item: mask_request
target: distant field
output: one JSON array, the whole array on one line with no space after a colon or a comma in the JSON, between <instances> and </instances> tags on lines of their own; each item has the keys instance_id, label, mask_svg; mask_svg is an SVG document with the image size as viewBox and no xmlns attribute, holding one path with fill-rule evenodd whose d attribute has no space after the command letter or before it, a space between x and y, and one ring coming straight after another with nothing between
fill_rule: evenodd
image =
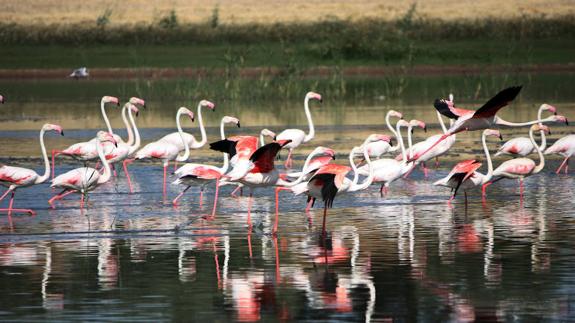
<instances>
[{"instance_id":1,"label":"distant field","mask_svg":"<svg viewBox=\"0 0 575 323\"><path fill-rule=\"evenodd\" d=\"M393 20L403 16L410 8L415 1L381 0L377 1L357 0L268 0L264 1L252 0L203 0L199 1L181 0L158 1L142 0L92 0L88 1L68 0L3 0L0 12L0 21L24 24L42 24L95 23L96 19L109 9L110 14L109 19L110 24L130 24L155 22L170 11L174 9L180 22L191 22L195 23L208 21L217 7L219 23L235 23L311 22L330 17L358 20L364 18L376 18ZM514 18L522 16L552 16L575 14L575 6L573 0L426 0L417 2L416 11L419 16L430 18L440 18L446 20L469 19L493 17L502 18Z\"/></svg>"}]
</instances>

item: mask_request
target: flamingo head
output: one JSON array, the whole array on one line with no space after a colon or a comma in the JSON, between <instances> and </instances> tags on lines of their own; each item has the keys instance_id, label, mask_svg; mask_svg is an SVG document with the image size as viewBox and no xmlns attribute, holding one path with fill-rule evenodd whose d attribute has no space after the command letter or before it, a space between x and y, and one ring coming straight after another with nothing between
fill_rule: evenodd
<instances>
[{"instance_id":1,"label":"flamingo head","mask_svg":"<svg viewBox=\"0 0 575 323\"><path fill-rule=\"evenodd\" d=\"M321 94L319 94L311 91L306 94L306 99L313 99L317 100L321 103L323 102Z\"/></svg>"},{"instance_id":2,"label":"flamingo head","mask_svg":"<svg viewBox=\"0 0 575 323\"><path fill-rule=\"evenodd\" d=\"M178 115L185 114L189 116L192 121L193 123L195 119L194 117L194 113L187 108L185 107L180 107L178 111Z\"/></svg>"},{"instance_id":3,"label":"flamingo head","mask_svg":"<svg viewBox=\"0 0 575 323\"><path fill-rule=\"evenodd\" d=\"M556 122L565 123L567 125L569 125L568 121L566 117L561 115L556 115L552 116L552 121Z\"/></svg>"},{"instance_id":4,"label":"flamingo head","mask_svg":"<svg viewBox=\"0 0 575 323\"><path fill-rule=\"evenodd\" d=\"M534 131L543 131L548 134L551 134L550 129L548 126L541 124L535 124L530 128Z\"/></svg>"},{"instance_id":5,"label":"flamingo head","mask_svg":"<svg viewBox=\"0 0 575 323\"><path fill-rule=\"evenodd\" d=\"M555 116L557 113L557 108L553 106L545 103L541 105L540 109L545 110L543 111L548 111L554 114Z\"/></svg>"},{"instance_id":6,"label":"flamingo head","mask_svg":"<svg viewBox=\"0 0 575 323\"><path fill-rule=\"evenodd\" d=\"M413 120L410 120L409 125L411 125L413 127L419 127L423 129L425 133L427 131L426 126L427 125L423 122L415 119L411 119Z\"/></svg>"},{"instance_id":7,"label":"flamingo head","mask_svg":"<svg viewBox=\"0 0 575 323\"><path fill-rule=\"evenodd\" d=\"M133 104L129 104L128 108L129 108L131 112L135 114L137 117L139 114L139 109Z\"/></svg>"},{"instance_id":8,"label":"flamingo head","mask_svg":"<svg viewBox=\"0 0 575 323\"><path fill-rule=\"evenodd\" d=\"M203 100L199 102L200 106L209 108L210 110L215 111L215 104L210 101L206 100Z\"/></svg>"},{"instance_id":9,"label":"flamingo head","mask_svg":"<svg viewBox=\"0 0 575 323\"><path fill-rule=\"evenodd\" d=\"M317 146L312 152L311 155L315 155L314 156L318 155L329 156L333 158L331 159L335 159L335 152L333 149L321 146Z\"/></svg>"},{"instance_id":10,"label":"flamingo head","mask_svg":"<svg viewBox=\"0 0 575 323\"><path fill-rule=\"evenodd\" d=\"M5 102L5 97L1 95L0 96L0 104L4 104Z\"/></svg>"},{"instance_id":11,"label":"flamingo head","mask_svg":"<svg viewBox=\"0 0 575 323\"><path fill-rule=\"evenodd\" d=\"M240 120L237 118L229 116L225 116L222 118L222 122L225 123L232 123L236 124L239 129L240 127Z\"/></svg>"},{"instance_id":12,"label":"flamingo head","mask_svg":"<svg viewBox=\"0 0 575 323\"><path fill-rule=\"evenodd\" d=\"M45 131L55 131L61 135L64 136L63 128L61 126L53 124L45 124L42 129Z\"/></svg>"},{"instance_id":13,"label":"flamingo head","mask_svg":"<svg viewBox=\"0 0 575 323\"><path fill-rule=\"evenodd\" d=\"M110 142L114 144L117 148L117 142L113 135L113 134L110 133L105 131L99 131L96 136L98 140L99 141L103 143L104 142Z\"/></svg>"},{"instance_id":14,"label":"flamingo head","mask_svg":"<svg viewBox=\"0 0 575 323\"><path fill-rule=\"evenodd\" d=\"M485 129L484 132L485 136L492 136L497 137L501 140L503 140L502 136L499 130L491 129Z\"/></svg>"},{"instance_id":15,"label":"flamingo head","mask_svg":"<svg viewBox=\"0 0 575 323\"><path fill-rule=\"evenodd\" d=\"M101 102L104 103L113 103L117 105L118 107L120 104L120 102L118 98L117 97L109 96L103 96Z\"/></svg>"},{"instance_id":16,"label":"flamingo head","mask_svg":"<svg viewBox=\"0 0 575 323\"><path fill-rule=\"evenodd\" d=\"M400 119L397 123L398 126L401 127L409 127L410 123L402 119Z\"/></svg>"},{"instance_id":17,"label":"flamingo head","mask_svg":"<svg viewBox=\"0 0 575 323\"><path fill-rule=\"evenodd\" d=\"M260 133L262 135L267 136L273 139L274 141L276 138L276 133L268 129L262 129Z\"/></svg>"},{"instance_id":18,"label":"flamingo head","mask_svg":"<svg viewBox=\"0 0 575 323\"><path fill-rule=\"evenodd\" d=\"M389 110L387 114L387 115L392 117L396 117L400 119L403 119L403 114L400 112L393 110Z\"/></svg>"},{"instance_id":19,"label":"flamingo head","mask_svg":"<svg viewBox=\"0 0 575 323\"><path fill-rule=\"evenodd\" d=\"M137 97L131 97L128 102L134 105L140 105L145 108L146 108L146 104L144 100Z\"/></svg>"}]
</instances>

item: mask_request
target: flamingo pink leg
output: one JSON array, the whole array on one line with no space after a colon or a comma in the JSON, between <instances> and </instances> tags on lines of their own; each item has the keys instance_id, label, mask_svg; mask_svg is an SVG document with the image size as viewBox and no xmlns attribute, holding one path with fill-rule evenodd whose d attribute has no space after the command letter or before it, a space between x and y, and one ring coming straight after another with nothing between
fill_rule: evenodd
<instances>
[{"instance_id":1,"label":"flamingo pink leg","mask_svg":"<svg viewBox=\"0 0 575 323\"><path fill-rule=\"evenodd\" d=\"M219 190L219 178L216 179L215 193L213 206L212 213L212 218L214 218L217 207L218 196Z\"/></svg>"},{"instance_id":2,"label":"flamingo pink leg","mask_svg":"<svg viewBox=\"0 0 575 323\"><path fill-rule=\"evenodd\" d=\"M127 166L130 161L127 159L123 161L123 166L124 172L126 176L129 187L130 193L133 193L133 189L131 181L130 174L129 174Z\"/></svg>"},{"instance_id":3,"label":"flamingo pink leg","mask_svg":"<svg viewBox=\"0 0 575 323\"><path fill-rule=\"evenodd\" d=\"M203 206L203 188L202 186L200 193L200 210Z\"/></svg>"},{"instance_id":4,"label":"flamingo pink leg","mask_svg":"<svg viewBox=\"0 0 575 323\"><path fill-rule=\"evenodd\" d=\"M73 193L77 191L73 190L69 190L69 191L64 190L64 191L57 195L56 195L49 200L48 202L52 209L56 209L55 208L54 202L63 198L68 195L72 194Z\"/></svg>"},{"instance_id":5,"label":"flamingo pink leg","mask_svg":"<svg viewBox=\"0 0 575 323\"><path fill-rule=\"evenodd\" d=\"M113 164L111 164L111 167L113 171L114 177L118 178L116 177L118 177L115 167L115 165Z\"/></svg>"},{"instance_id":6,"label":"flamingo pink leg","mask_svg":"<svg viewBox=\"0 0 575 323\"><path fill-rule=\"evenodd\" d=\"M8 212L8 216L11 216L13 212L14 213L29 213L30 215L34 215L36 214L33 210L29 209L13 209L13 205L15 194L15 190L8 190L7 192L3 194L3 195L0 199L1 200L10 192L12 192L11 197L9 204L9 207L6 209L0 209L0 211L6 211Z\"/></svg>"},{"instance_id":7,"label":"flamingo pink leg","mask_svg":"<svg viewBox=\"0 0 575 323\"><path fill-rule=\"evenodd\" d=\"M307 203L305 211L307 214L310 211L314 202L313 198L312 200L311 198Z\"/></svg>"},{"instance_id":8,"label":"flamingo pink leg","mask_svg":"<svg viewBox=\"0 0 575 323\"><path fill-rule=\"evenodd\" d=\"M289 149L287 158L285 164L284 163L285 168L291 168L292 166L292 162L291 157L292 153L292 149Z\"/></svg>"},{"instance_id":9,"label":"flamingo pink leg","mask_svg":"<svg viewBox=\"0 0 575 323\"><path fill-rule=\"evenodd\" d=\"M326 234L326 220L327 210L327 206L328 205L324 206L323 219L322 230L322 234L325 238Z\"/></svg>"},{"instance_id":10,"label":"flamingo pink leg","mask_svg":"<svg viewBox=\"0 0 575 323\"><path fill-rule=\"evenodd\" d=\"M178 201L191 186L187 186L172 202L174 206L177 206L178 205Z\"/></svg>"},{"instance_id":11,"label":"flamingo pink leg","mask_svg":"<svg viewBox=\"0 0 575 323\"><path fill-rule=\"evenodd\" d=\"M383 193L385 185L384 187L384 184L382 184L380 188L380 195L383 199L384 195L384 193Z\"/></svg>"},{"instance_id":12,"label":"flamingo pink leg","mask_svg":"<svg viewBox=\"0 0 575 323\"><path fill-rule=\"evenodd\" d=\"M424 178L427 178L428 176L428 168L426 166L425 162L423 162L421 163L423 170L424 174Z\"/></svg>"},{"instance_id":13,"label":"flamingo pink leg","mask_svg":"<svg viewBox=\"0 0 575 323\"><path fill-rule=\"evenodd\" d=\"M486 198L486 190L488 186L492 184L492 182L488 182L482 185L482 198Z\"/></svg>"},{"instance_id":14,"label":"flamingo pink leg","mask_svg":"<svg viewBox=\"0 0 575 323\"><path fill-rule=\"evenodd\" d=\"M275 211L276 215L274 225L272 232L272 234L276 234L278 230L279 220L279 192L282 190L289 190L289 188L283 187L276 187L275 190ZM306 213L308 211L307 207L306 209Z\"/></svg>"},{"instance_id":15,"label":"flamingo pink leg","mask_svg":"<svg viewBox=\"0 0 575 323\"><path fill-rule=\"evenodd\" d=\"M450 207L451 205L452 200L456 197L454 195L453 194L448 201L447 203Z\"/></svg>"},{"instance_id":16,"label":"flamingo pink leg","mask_svg":"<svg viewBox=\"0 0 575 323\"><path fill-rule=\"evenodd\" d=\"M251 218L251 211L252 203L253 193L251 190L249 195L248 202L248 215L247 219L248 227L250 228L252 227Z\"/></svg>"},{"instance_id":17,"label":"flamingo pink leg","mask_svg":"<svg viewBox=\"0 0 575 323\"><path fill-rule=\"evenodd\" d=\"M405 178L409 177L409 176L415 168L416 167L411 167L411 169L402 177Z\"/></svg>"},{"instance_id":18,"label":"flamingo pink leg","mask_svg":"<svg viewBox=\"0 0 575 323\"><path fill-rule=\"evenodd\" d=\"M439 158L437 155L435 158L435 167L436 169L439 168L440 162L439 163Z\"/></svg>"},{"instance_id":19,"label":"flamingo pink leg","mask_svg":"<svg viewBox=\"0 0 575 323\"><path fill-rule=\"evenodd\" d=\"M84 206L84 194L81 193L80 196L81 196L80 203L80 209L82 210Z\"/></svg>"},{"instance_id":20,"label":"flamingo pink leg","mask_svg":"<svg viewBox=\"0 0 575 323\"><path fill-rule=\"evenodd\" d=\"M559 174L562 168L567 164L568 164L569 157L566 157L562 163L561 164L556 171L556 174Z\"/></svg>"},{"instance_id":21,"label":"flamingo pink leg","mask_svg":"<svg viewBox=\"0 0 575 323\"><path fill-rule=\"evenodd\" d=\"M166 162L163 167L163 195L165 198L166 194L166 187L167 169L168 165Z\"/></svg>"},{"instance_id":22,"label":"flamingo pink leg","mask_svg":"<svg viewBox=\"0 0 575 323\"><path fill-rule=\"evenodd\" d=\"M231 196L235 198L239 198L238 197L235 193L242 188L240 187L242 186L238 186L232 191Z\"/></svg>"},{"instance_id":23,"label":"flamingo pink leg","mask_svg":"<svg viewBox=\"0 0 575 323\"><path fill-rule=\"evenodd\" d=\"M218 285L218 288L221 288L222 285L220 273L220 268L218 258L216 245L214 240L213 245L214 256L216 268L216 273Z\"/></svg>"},{"instance_id":24,"label":"flamingo pink leg","mask_svg":"<svg viewBox=\"0 0 575 323\"><path fill-rule=\"evenodd\" d=\"M12 191L14 190L9 189L0 197L0 201L1 201Z\"/></svg>"}]
</instances>

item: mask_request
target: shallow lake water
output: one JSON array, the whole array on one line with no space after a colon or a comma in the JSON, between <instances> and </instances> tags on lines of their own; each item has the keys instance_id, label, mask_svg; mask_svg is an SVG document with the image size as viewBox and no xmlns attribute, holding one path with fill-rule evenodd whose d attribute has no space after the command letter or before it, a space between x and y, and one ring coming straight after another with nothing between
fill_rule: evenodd
<instances>
[{"instance_id":1,"label":"shallow lake water","mask_svg":"<svg viewBox=\"0 0 575 323\"><path fill-rule=\"evenodd\" d=\"M90 194L88 210L79 210L79 195L68 196L52 211L46 202L55 192L45 184L17 191L15 206L33 208L37 215L0 216L0 321L74 320L81 321L258 321L312 320L337 321L566 321L575 319L574 176L553 173L560 161L559 157L550 158L543 172L526 180L525 195L521 202L516 181L501 181L489 187L487 201L482 201L478 191L471 191L467 207L460 195L451 208L446 204L450 190L432 186L434 180L446 175L453 163L472 155L482 159L478 133L460 134L452 153L425 179L418 168L409 179L396 181L383 199L377 186L354 194L338 196L327 218L328 237L321 237L322 203L304 213L306 198L281 193L279 235L270 235L275 216L273 193L268 189L256 189L252 212L253 229L247 228L247 197L230 197L231 187L223 187L215 220L205 217L211 210L213 188L208 186L200 206L199 188L190 188L176 209L169 201L183 189L170 184L166 200L161 193L162 170L158 163L134 163L130 166L136 193L128 194L124 173ZM91 138L102 125L97 102L85 103L94 96L81 91L76 99L72 90L90 88L91 83L63 82L72 93L36 91L45 81L6 84L16 95L2 107L0 138L2 163L17 163L40 170L37 130L44 122L61 123L65 129L66 137L46 136L49 150ZM315 145L329 146L339 151L336 162L345 164L347 151L372 132L389 133L383 125L385 111L390 108L403 112L406 119L418 118L428 123L429 133L413 132L417 140L440 131L430 99L451 89L440 86L441 93L419 93L414 88L396 99L328 100L321 106L313 104L317 138L297 152L296 166ZM219 104L216 112L204 112L209 141L216 140L218 120L226 114L241 118L242 129L228 128L230 134L255 134L264 127L280 131L286 124L306 128L301 101L267 102L259 106L242 103L226 110L226 104ZM574 95L557 76L547 76L553 80L541 85L532 80L532 90L501 114L509 121L525 121L535 117L537 108L548 96L560 113L575 120ZM155 99L138 119L145 143L173 130L173 113L183 100L165 101ZM193 152L191 160L219 164L222 158L204 148ZM573 131L572 126L552 125L551 141ZM465 91L460 100L476 108L487 98L475 99ZM503 130L504 139L527 134L525 129ZM56 166L60 174L78 165L66 160ZM109 112L114 126L121 125L118 113ZM279 104L282 108L272 113L261 107ZM424 78L410 83L427 84L438 80ZM497 140L489 141L492 152L501 144ZM109 89L115 84L96 84ZM460 77L446 82L456 85ZM197 134L197 123L189 131ZM496 165L507 158L495 158ZM26 87L34 90L25 96Z\"/></svg>"}]
</instances>

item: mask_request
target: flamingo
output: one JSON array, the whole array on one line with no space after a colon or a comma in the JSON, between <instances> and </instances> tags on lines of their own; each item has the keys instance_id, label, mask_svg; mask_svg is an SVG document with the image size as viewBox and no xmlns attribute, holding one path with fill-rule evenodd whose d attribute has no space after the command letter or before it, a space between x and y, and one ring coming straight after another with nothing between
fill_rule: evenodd
<instances>
[{"instance_id":1,"label":"flamingo","mask_svg":"<svg viewBox=\"0 0 575 323\"><path fill-rule=\"evenodd\" d=\"M95 148L94 142L96 141L95 138L89 141L78 143L72 145L63 150L52 150L52 179L54 178L55 172L55 157L58 155L64 155L72 157L73 159L81 161L85 164L89 161L97 158L97 152ZM105 110L106 103L111 103L119 106L119 99L115 97L111 96L105 96L101 98L100 106L102 115L109 133L113 134L113 131Z\"/></svg>"},{"instance_id":2,"label":"flamingo","mask_svg":"<svg viewBox=\"0 0 575 323\"><path fill-rule=\"evenodd\" d=\"M390 118L393 117L401 119L403 119L403 114L400 112L393 110L389 110L386 115L385 122L386 120L386 126L395 137L397 142L396 142L395 146L390 146L390 148L386 151L389 152L394 152L401 148L400 147L400 146L397 132L391 124L390 122ZM383 143L372 143L372 145L386 145ZM380 156L375 156L370 154L370 157L378 157ZM391 145L391 141L389 144Z\"/></svg>"},{"instance_id":3,"label":"flamingo","mask_svg":"<svg viewBox=\"0 0 575 323\"><path fill-rule=\"evenodd\" d=\"M459 188L464 188L466 200L467 203L467 196L466 191L471 188L485 184L491 180L493 173L493 166L489 150L487 146L486 139L487 136L492 136L502 138L499 130L485 129L482 135L482 142L483 148L487 162L488 170L485 175L475 171L483 165L475 160L466 160L456 164L450 173L445 177L433 183L433 185L440 186L445 186L452 189L453 193L448 201L449 205L455 197Z\"/></svg>"},{"instance_id":4,"label":"flamingo","mask_svg":"<svg viewBox=\"0 0 575 323\"><path fill-rule=\"evenodd\" d=\"M281 148L290 143L290 140L280 140L267 144L251 153L250 152L253 146L253 139L248 138L242 138L238 141L228 140L222 140L218 142L210 144L210 149L225 152L230 152L232 156L237 150L237 159L236 166L226 175L222 177L227 182L239 182L250 189L248 201L248 214L247 223L251 229L251 209L253 196L253 192L256 187L265 187L277 185L283 185L289 183L281 178L279 173L275 167L274 160ZM257 136L255 143L257 146ZM248 143L251 147L241 147L248 146ZM238 139L233 137L231 139Z\"/></svg>"},{"instance_id":5,"label":"flamingo","mask_svg":"<svg viewBox=\"0 0 575 323\"><path fill-rule=\"evenodd\" d=\"M294 149L298 147L303 143L307 143L313 139L315 135L315 131L313 122L311 114L309 108L309 100L312 99L318 100L321 104L323 102L320 94L313 92L308 92L305 97L304 102L304 108L308 123L309 128L309 132L306 134L303 130L297 129L287 129L283 131L276 136L276 140L280 141L283 140L288 140L292 141L284 148L289 149L287 158L284 166L287 168L292 168L292 159L291 157Z\"/></svg>"},{"instance_id":6,"label":"flamingo","mask_svg":"<svg viewBox=\"0 0 575 323\"><path fill-rule=\"evenodd\" d=\"M529 138L525 137L518 137L510 140L500 147L495 156L506 154L523 156L524 157L536 151L531 142ZM542 111L549 111L554 114L556 114L556 108L548 104L542 104L538 110L538 119L542 119ZM545 152L546 144L546 140L545 131L540 132L542 143L541 141L540 149Z\"/></svg>"},{"instance_id":7,"label":"flamingo","mask_svg":"<svg viewBox=\"0 0 575 323\"><path fill-rule=\"evenodd\" d=\"M87 78L89 75L88 71L86 67L80 67L80 68L73 70L69 77L73 78L77 80L81 78Z\"/></svg>"},{"instance_id":8,"label":"flamingo","mask_svg":"<svg viewBox=\"0 0 575 323\"><path fill-rule=\"evenodd\" d=\"M409 150L408 157L415 155L421 155L415 163L414 169L416 165L422 164L425 179L428 175L428 169L424 163L435 158L436 160L436 167L438 167L438 158L448 152L454 144L456 139L456 135L451 136L423 155L422 152L426 151L433 144L443 135L438 134L430 137L421 142L414 144ZM441 114L437 111L436 112L443 134L447 133L447 129L444 122ZM449 100L452 104L453 101L453 95L449 94ZM401 154L396 157L396 160L401 160L402 158ZM411 172L409 172L403 177L407 178ZM454 124L452 120L450 120L450 125Z\"/></svg>"},{"instance_id":9,"label":"flamingo","mask_svg":"<svg viewBox=\"0 0 575 323\"><path fill-rule=\"evenodd\" d=\"M559 167L556 171L557 175L564 166L566 175L568 172L568 168L569 158L575 154L575 134L571 134L561 138L558 140L551 146L545 150L545 154L552 154L556 153L561 155L565 158Z\"/></svg>"},{"instance_id":10,"label":"flamingo","mask_svg":"<svg viewBox=\"0 0 575 323\"><path fill-rule=\"evenodd\" d=\"M372 134L368 136L360 146L360 150L356 151L356 155L355 157L359 158L363 156L362 152L364 147L367 149L368 153L372 159L380 158L383 154L387 153L392 147L392 142L391 137L387 135L376 134Z\"/></svg>"},{"instance_id":11,"label":"flamingo","mask_svg":"<svg viewBox=\"0 0 575 323\"><path fill-rule=\"evenodd\" d=\"M536 149L539 156L539 164L536 165L534 161L531 159L523 157L505 161L493 171L493 178L496 178L482 185L483 192L485 192L487 187L497 181L504 178L517 179L519 180L520 188L520 197L522 197L524 189L523 182L524 178L539 173L544 168L545 162L543 153L535 141L533 136L533 132L542 130L549 133L549 128L544 125L535 124L531 126L529 133L529 137L532 144Z\"/></svg>"},{"instance_id":12,"label":"flamingo","mask_svg":"<svg viewBox=\"0 0 575 323\"><path fill-rule=\"evenodd\" d=\"M169 162L173 160L182 161L186 161L190 155L189 145L183 144L184 142L183 131L180 122L180 116L184 114L188 115L193 122L194 118L194 114L188 109L184 107L180 107L177 112L176 117L176 121L178 132L182 134L181 139L185 151L183 155L179 155L180 151L176 145L163 141L156 141L148 144L138 151L136 153L135 158L136 160L149 158L160 159L163 163L163 196L166 197L166 185L167 169Z\"/></svg>"},{"instance_id":13,"label":"flamingo","mask_svg":"<svg viewBox=\"0 0 575 323\"><path fill-rule=\"evenodd\" d=\"M204 146L207 142L207 138L202 116L202 108L205 107L215 112L215 104L207 100L201 100L197 106L197 113L199 125L201 136L201 140L197 141L193 135L182 131L181 137L178 132L173 132L163 137L158 140L160 142L166 142L177 146L180 152L185 150L184 144L186 145L191 149L198 149ZM184 140L182 143L182 136Z\"/></svg>"},{"instance_id":14,"label":"flamingo","mask_svg":"<svg viewBox=\"0 0 575 323\"><path fill-rule=\"evenodd\" d=\"M334 164L329 164L320 168L307 183L307 193L313 198L317 199L321 198L324 203L324 208L322 226L322 235L326 237L326 223L327 209L332 207L334 199L338 195L365 189L370 186L374 178L374 171L371 167L371 161L366 147L363 147L364 157L369 168L369 175L361 184L357 184L357 169L355 164L352 159L351 166L352 167ZM349 180L346 176L352 168L354 171L354 180ZM358 147L354 147L349 155L353 156Z\"/></svg>"},{"instance_id":15,"label":"flamingo","mask_svg":"<svg viewBox=\"0 0 575 323\"><path fill-rule=\"evenodd\" d=\"M5 97L2 95L0 95L0 104L4 104L5 102Z\"/></svg>"},{"instance_id":16,"label":"flamingo","mask_svg":"<svg viewBox=\"0 0 575 323\"><path fill-rule=\"evenodd\" d=\"M129 172L127 166L129 162L129 157L134 154L141 144L141 140L138 129L133 116L132 113L138 115L139 111L136 106L128 102L124 106L122 110L122 116L126 124L128 131L128 141L124 143L121 139L117 141L118 143L117 147L112 147L110 152L106 152L105 156L109 164L114 165L115 163L122 162L124 172L126 176L130 193L133 193L133 189ZM127 110L128 112L130 123L128 125L125 115ZM117 139L115 134L115 139Z\"/></svg>"},{"instance_id":17,"label":"flamingo","mask_svg":"<svg viewBox=\"0 0 575 323\"><path fill-rule=\"evenodd\" d=\"M104 131L99 131L97 134L97 140L95 143L98 156L104 168L104 171L102 175L96 168L86 167L76 168L54 178L50 187L64 189L60 193L52 197L48 202L53 209L55 208L54 202L72 193L79 192L81 196L80 208L83 209L84 203L84 196L89 192L94 190L99 186L107 182L111 176L111 169L105 157L103 145L104 142L110 142L116 145L116 141L113 136L113 135Z\"/></svg>"},{"instance_id":18,"label":"flamingo","mask_svg":"<svg viewBox=\"0 0 575 323\"><path fill-rule=\"evenodd\" d=\"M408 144L411 145L411 129L414 127L420 127L425 129L425 123L418 120L411 120L410 122L400 119L396 125L396 131L398 140L402 153L403 160L401 161L391 158L386 158L373 161L371 167L364 165L358 169L358 174L366 176L373 168L374 174L374 182L381 183L380 193L383 198L384 189L387 193L387 191L391 183L407 173L414 167L414 164L407 162L407 155L400 129L402 127L408 127Z\"/></svg>"},{"instance_id":19,"label":"flamingo","mask_svg":"<svg viewBox=\"0 0 575 323\"><path fill-rule=\"evenodd\" d=\"M28 209L12 209L15 193L18 188L30 186L43 183L50 177L50 165L44 142L44 135L46 131L54 131L64 135L62 128L58 125L50 124L44 124L40 132L39 138L45 169L44 174L40 175L33 170L25 168L4 165L0 165L0 184L9 188L7 190L0 198L0 202L10 193L12 193L8 209L0 209L0 211L7 211L9 216L11 216L12 212L27 213L34 215L35 211Z\"/></svg>"},{"instance_id":20,"label":"flamingo","mask_svg":"<svg viewBox=\"0 0 575 323\"><path fill-rule=\"evenodd\" d=\"M482 107L475 111L457 108L448 101L437 99L434 103L435 108L442 114L452 119L457 119L444 135L443 135L434 143L419 155L412 156L407 160L410 162L415 161L432 149L438 144L450 136L460 132L467 131L481 130L501 126L518 127L527 126L539 123L554 122L558 122L560 116L551 116L547 118L520 123L515 123L506 121L496 116L496 113L502 108L508 105L518 94L522 87L517 86L504 89L497 94L483 105Z\"/></svg>"},{"instance_id":21,"label":"flamingo","mask_svg":"<svg viewBox=\"0 0 575 323\"><path fill-rule=\"evenodd\" d=\"M179 198L193 185L200 185L201 189L200 204L201 202L204 188L209 182L216 181L214 203L212 211L212 217L215 217L219 188L219 179L227 172L229 165L229 158L227 153L223 154L224 161L222 167L218 167L210 165L197 164L193 163L188 163L176 170L175 174L178 178L172 183L175 185L182 184L187 187L173 200L173 204L177 205ZM236 117L224 116L221 121L220 128L221 139L225 140L224 125L227 123L232 123L240 127L240 121Z\"/></svg>"}]
</instances>

